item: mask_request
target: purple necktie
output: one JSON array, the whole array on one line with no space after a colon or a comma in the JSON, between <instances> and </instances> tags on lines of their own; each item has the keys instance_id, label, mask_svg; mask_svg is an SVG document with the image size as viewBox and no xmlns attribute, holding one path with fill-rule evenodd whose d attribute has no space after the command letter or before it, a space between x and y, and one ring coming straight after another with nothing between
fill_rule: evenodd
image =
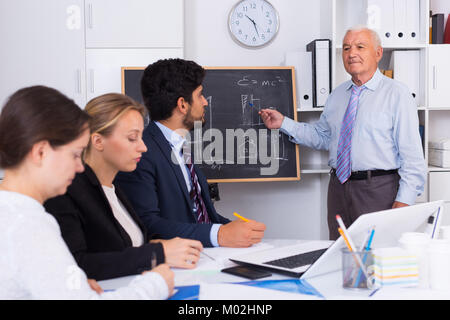
<instances>
[{"instance_id":1,"label":"purple necktie","mask_svg":"<svg viewBox=\"0 0 450 320\"><path fill-rule=\"evenodd\" d=\"M186 165L189 171L191 178L191 184L192 186L190 194L190 198L193 203L195 209L197 213L197 223L210 223L206 207L202 198L200 186L197 175L196 175L192 161L190 150L183 145L183 156Z\"/></svg>"},{"instance_id":2,"label":"purple necktie","mask_svg":"<svg viewBox=\"0 0 450 320\"><path fill-rule=\"evenodd\" d=\"M350 176L352 167L351 162L351 147L353 130L354 124L356 117L360 94L365 88L364 86L360 87L353 85L352 87L352 91L349 103L345 113L341 128L337 152L336 171L336 175L342 184L346 182Z\"/></svg>"}]
</instances>

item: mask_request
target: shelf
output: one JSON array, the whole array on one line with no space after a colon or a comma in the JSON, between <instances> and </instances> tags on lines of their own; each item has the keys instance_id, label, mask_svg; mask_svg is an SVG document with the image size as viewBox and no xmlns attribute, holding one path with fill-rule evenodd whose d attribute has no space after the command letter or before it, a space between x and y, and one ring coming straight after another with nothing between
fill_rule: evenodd
<instances>
[{"instance_id":1,"label":"shelf","mask_svg":"<svg viewBox=\"0 0 450 320\"><path fill-rule=\"evenodd\" d=\"M450 110L450 106L446 107L445 106L443 107L434 107L430 106L426 109L432 111L448 111Z\"/></svg>"},{"instance_id":2,"label":"shelf","mask_svg":"<svg viewBox=\"0 0 450 320\"><path fill-rule=\"evenodd\" d=\"M410 49L421 49L426 48L430 45L428 44L422 43L424 44L415 44L389 45L383 46L382 44L383 49L389 50L393 50ZM342 44L339 44L334 47L339 50L342 50Z\"/></svg>"},{"instance_id":3,"label":"shelf","mask_svg":"<svg viewBox=\"0 0 450 320\"><path fill-rule=\"evenodd\" d=\"M428 167L428 171L431 172L449 172L450 170L450 168L437 167L435 166L429 165Z\"/></svg>"},{"instance_id":4,"label":"shelf","mask_svg":"<svg viewBox=\"0 0 450 320\"><path fill-rule=\"evenodd\" d=\"M301 164L300 166L300 170L302 174L321 174L328 173L330 172L330 168L328 165L322 164Z\"/></svg>"},{"instance_id":5,"label":"shelf","mask_svg":"<svg viewBox=\"0 0 450 320\"><path fill-rule=\"evenodd\" d=\"M322 107L318 108L304 109L297 108L297 112L322 112L324 108Z\"/></svg>"},{"instance_id":6,"label":"shelf","mask_svg":"<svg viewBox=\"0 0 450 320\"><path fill-rule=\"evenodd\" d=\"M330 168L328 165L312 164L301 164L301 174L326 174L330 172ZM450 167L445 168L429 165L428 168L428 172L450 172Z\"/></svg>"}]
</instances>

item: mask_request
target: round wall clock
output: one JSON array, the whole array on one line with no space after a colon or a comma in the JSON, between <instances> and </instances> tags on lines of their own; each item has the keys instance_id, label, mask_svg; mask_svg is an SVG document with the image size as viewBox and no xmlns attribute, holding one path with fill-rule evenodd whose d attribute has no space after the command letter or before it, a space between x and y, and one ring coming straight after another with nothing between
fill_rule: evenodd
<instances>
[{"instance_id":1,"label":"round wall clock","mask_svg":"<svg viewBox=\"0 0 450 320\"><path fill-rule=\"evenodd\" d=\"M241 45L248 48L257 48L265 46L273 40L277 34L279 29L279 16L277 10L267 0L241 0L234 6L230 12L228 20L229 30L234 40Z\"/></svg>"}]
</instances>

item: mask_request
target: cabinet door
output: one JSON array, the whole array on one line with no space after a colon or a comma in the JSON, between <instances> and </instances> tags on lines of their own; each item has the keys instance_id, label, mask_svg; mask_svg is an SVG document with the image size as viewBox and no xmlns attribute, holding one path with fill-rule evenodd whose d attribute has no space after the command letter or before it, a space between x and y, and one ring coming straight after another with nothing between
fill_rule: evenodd
<instances>
[{"instance_id":1,"label":"cabinet door","mask_svg":"<svg viewBox=\"0 0 450 320\"><path fill-rule=\"evenodd\" d=\"M183 49L86 49L87 91L87 98L88 100L105 93L116 92L121 93L121 67L144 67L160 59L167 58L183 58Z\"/></svg>"},{"instance_id":2,"label":"cabinet door","mask_svg":"<svg viewBox=\"0 0 450 320\"><path fill-rule=\"evenodd\" d=\"M430 201L443 200L450 200L450 171L443 172L429 172L429 191Z\"/></svg>"},{"instance_id":3,"label":"cabinet door","mask_svg":"<svg viewBox=\"0 0 450 320\"><path fill-rule=\"evenodd\" d=\"M131 47L135 48L144 47L159 47L170 48L183 46L183 24L184 20L182 0L171 0L167 1L155 0L86 0L86 46L89 48L118 48Z\"/></svg>"},{"instance_id":4,"label":"cabinet door","mask_svg":"<svg viewBox=\"0 0 450 320\"><path fill-rule=\"evenodd\" d=\"M2 49L0 51L0 63L1 67L0 78L0 101L2 106L9 95L18 89L28 86L40 84L56 88L74 100L81 106L85 103L85 87L84 42L83 15L84 7L83 0L15 0L13 1L0 1L0 41Z\"/></svg>"},{"instance_id":5,"label":"cabinet door","mask_svg":"<svg viewBox=\"0 0 450 320\"><path fill-rule=\"evenodd\" d=\"M450 46L446 45L430 45L429 50L429 68L428 66L429 74L429 107L450 107L450 58Z\"/></svg>"}]
</instances>

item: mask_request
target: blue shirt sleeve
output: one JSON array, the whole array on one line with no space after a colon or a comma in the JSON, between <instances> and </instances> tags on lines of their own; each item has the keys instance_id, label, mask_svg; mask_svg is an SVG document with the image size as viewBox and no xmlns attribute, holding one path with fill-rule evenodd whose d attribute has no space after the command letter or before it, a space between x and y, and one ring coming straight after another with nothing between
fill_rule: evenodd
<instances>
[{"instance_id":1,"label":"blue shirt sleeve","mask_svg":"<svg viewBox=\"0 0 450 320\"><path fill-rule=\"evenodd\" d=\"M287 117L284 118L280 131L288 135L290 141L299 144L303 145L319 150L328 150L329 148L331 133L328 124L326 120L326 116L323 112L318 122L311 124L301 122L297 122Z\"/></svg>"},{"instance_id":2,"label":"blue shirt sleeve","mask_svg":"<svg viewBox=\"0 0 450 320\"><path fill-rule=\"evenodd\" d=\"M398 157L400 165L398 172L400 176L399 189L397 194L396 201L412 205L415 203L417 196L423 193L427 174L427 167L424 158L419 130L419 124L416 105L408 92L399 96L397 112L393 135L398 151Z\"/></svg>"}]
</instances>

